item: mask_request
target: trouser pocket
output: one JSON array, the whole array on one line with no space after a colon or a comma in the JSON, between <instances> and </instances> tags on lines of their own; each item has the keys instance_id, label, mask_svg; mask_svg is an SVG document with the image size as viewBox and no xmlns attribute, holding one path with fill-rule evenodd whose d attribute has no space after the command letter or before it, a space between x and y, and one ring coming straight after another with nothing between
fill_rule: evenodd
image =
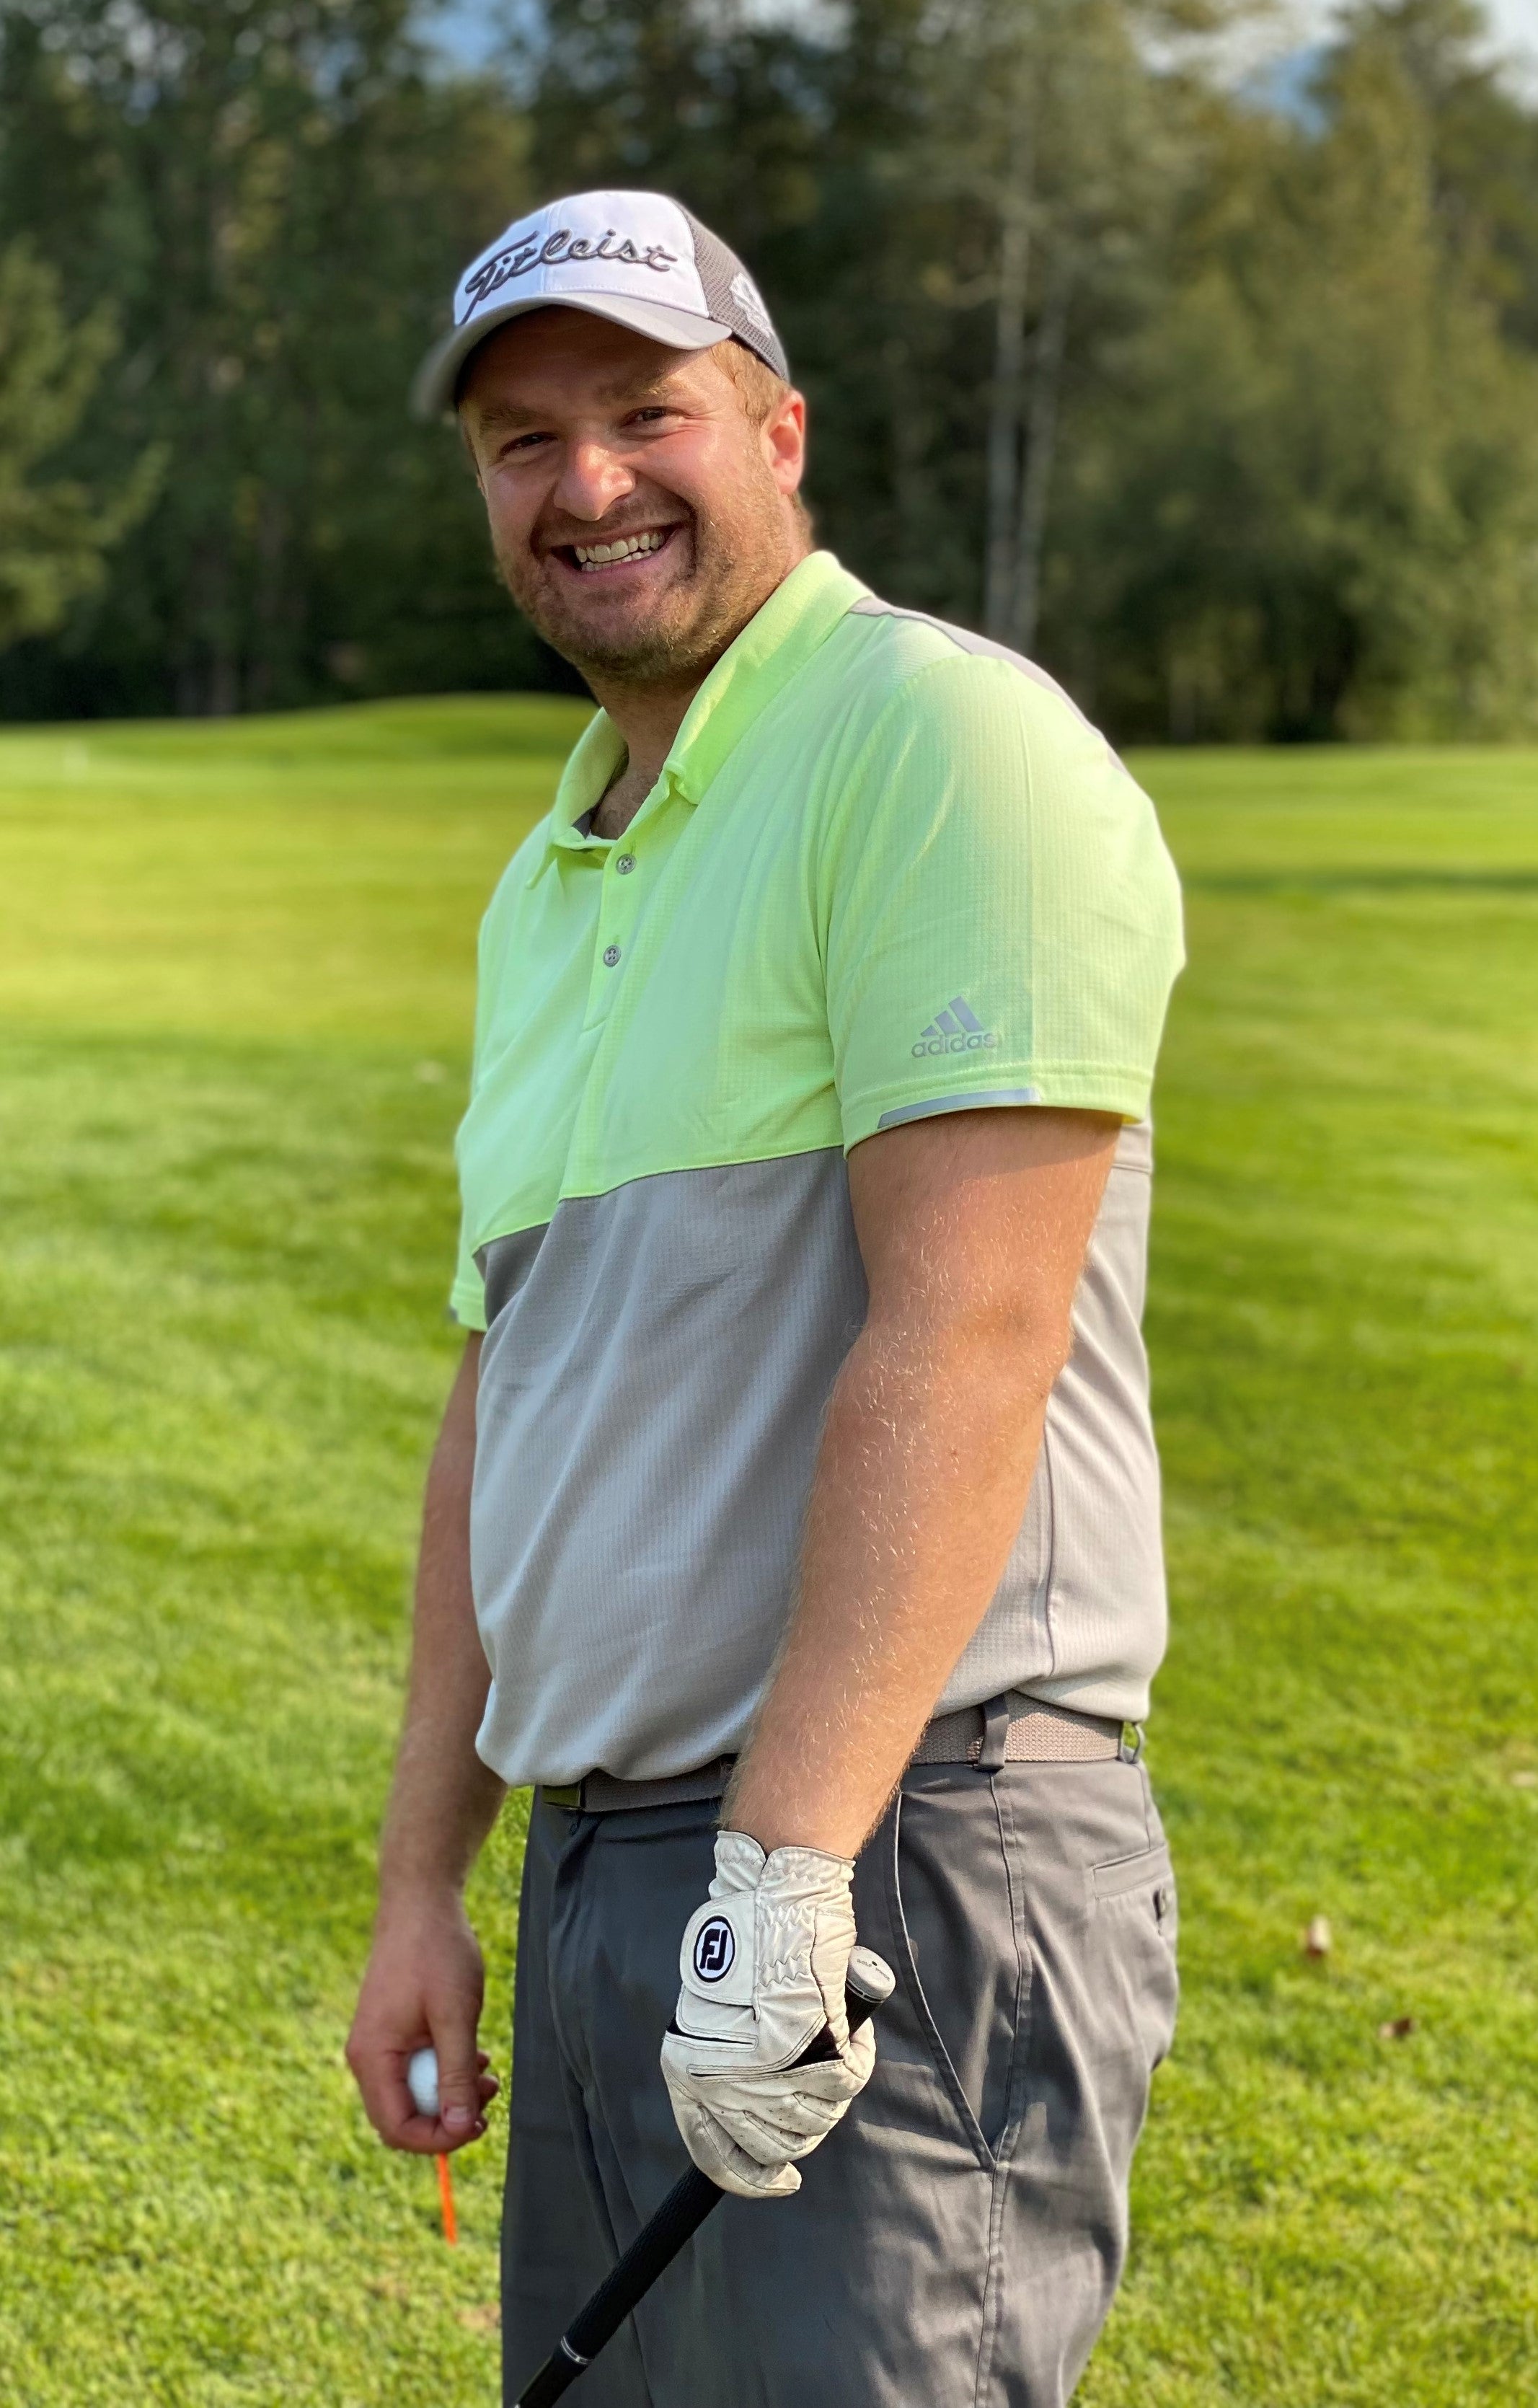
<instances>
[{"instance_id":1,"label":"trouser pocket","mask_svg":"<svg viewBox=\"0 0 1538 2408\"><path fill-rule=\"evenodd\" d=\"M904 1789L895 1806L890 1832L890 1897L899 1971L938 2073L973 2148L990 2164L1004 2149L1017 2111L1014 2100L1022 2026L1028 2012L1030 1979L998 1802L988 1776L964 1771L946 1782L925 1781Z\"/></svg>"},{"instance_id":2,"label":"trouser pocket","mask_svg":"<svg viewBox=\"0 0 1538 2408\"><path fill-rule=\"evenodd\" d=\"M1109 2012L1120 2014L1150 2071L1167 2056L1173 2041L1178 2000L1176 1956L1178 1913L1174 1871L1167 1845L1161 1841L1150 1848L1090 1866L1089 1872L1090 1948L1099 1974L1098 1987Z\"/></svg>"}]
</instances>

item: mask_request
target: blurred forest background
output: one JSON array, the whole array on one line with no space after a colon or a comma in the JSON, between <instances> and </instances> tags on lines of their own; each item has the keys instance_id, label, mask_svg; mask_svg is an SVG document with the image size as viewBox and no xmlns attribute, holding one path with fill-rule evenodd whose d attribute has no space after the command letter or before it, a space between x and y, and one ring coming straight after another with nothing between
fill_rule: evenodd
<instances>
[{"instance_id":1,"label":"blurred forest background","mask_svg":"<svg viewBox=\"0 0 1538 2408\"><path fill-rule=\"evenodd\" d=\"M516 620L493 581L474 491L443 429L412 425L404 395L463 262L520 209L582 184L657 184L683 197L746 253L770 297L816 417L811 494L822 539L891 597L976 624L1037 654L1123 739L1514 737L1538 726L1538 103L1491 69L1480 9L1460 0L1362 0L1269 99L1213 64L1246 0L508 0L500 36L468 67L411 0L0 0L0 717L223 713L392 693L571 683Z\"/></svg>"}]
</instances>

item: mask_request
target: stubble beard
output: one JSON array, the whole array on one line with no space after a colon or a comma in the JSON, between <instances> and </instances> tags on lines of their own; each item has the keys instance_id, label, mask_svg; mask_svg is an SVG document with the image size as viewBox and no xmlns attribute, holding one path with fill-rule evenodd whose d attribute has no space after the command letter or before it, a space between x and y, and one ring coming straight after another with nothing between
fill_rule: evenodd
<instances>
[{"instance_id":1,"label":"stubble beard","mask_svg":"<svg viewBox=\"0 0 1538 2408\"><path fill-rule=\"evenodd\" d=\"M516 553L492 541L497 572L512 599L543 640L593 685L638 689L697 685L785 575L796 555L787 544L782 497L767 477L763 490L744 497L746 507L724 523L695 508L672 540L691 546L693 568L683 580L662 592L648 618L607 642L584 622L578 610L568 606L553 580L562 574L522 546Z\"/></svg>"}]
</instances>

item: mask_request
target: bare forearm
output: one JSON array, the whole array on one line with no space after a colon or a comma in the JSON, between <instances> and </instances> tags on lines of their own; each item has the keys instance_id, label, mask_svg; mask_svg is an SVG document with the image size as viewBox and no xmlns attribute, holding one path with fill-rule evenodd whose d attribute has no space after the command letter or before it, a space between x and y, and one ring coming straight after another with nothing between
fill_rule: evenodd
<instances>
[{"instance_id":1,"label":"bare forearm","mask_svg":"<svg viewBox=\"0 0 1538 2408\"><path fill-rule=\"evenodd\" d=\"M406 1715L380 1850L380 1889L383 1907L404 1893L461 1887L500 1808L505 1786L476 1755L475 1740L486 1701L490 1675L476 1623L470 1577L469 1511L475 1441L475 1389L479 1342L467 1346L429 1473L417 1582L412 1667Z\"/></svg>"},{"instance_id":2,"label":"bare forearm","mask_svg":"<svg viewBox=\"0 0 1538 2408\"><path fill-rule=\"evenodd\" d=\"M734 1786L727 1819L768 1848L793 1842L852 1856L878 1818L956 1661L987 1610L1018 1530L1041 1440L1046 1404L1061 1355L1028 1330L870 1326L849 1354L833 1395L810 1503L798 1610L760 1724Z\"/></svg>"},{"instance_id":3,"label":"bare forearm","mask_svg":"<svg viewBox=\"0 0 1538 2408\"><path fill-rule=\"evenodd\" d=\"M469 1530L479 1340L469 1341L451 1393L428 1479L417 1584L412 1668L405 1723L380 1849L379 1912L346 2054L371 2120L388 2145L420 2153L457 2148L484 2132L486 2111L497 2086L477 2041L484 1987L482 1958L463 1901L464 1879L500 1807L504 1786L477 1757L475 1742L490 1676L476 1624L470 1578ZM420 2114L406 2086L406 2067L415 2049L434 2046L439 2065L439 2114Z\"/></svg>"},{"instance_id":4,"label":"bare forearm","mask_svg":"<svg viewBox=\"0 0 1538 2408\"><path fill-rule=\"evenodd\" d=\"M1073 1300L1114 1154L1119 1125L1108 1116L1070 1111L971 1110L882 1132L851 1153L850 1197L871 1295L869 1319L834 1387L810 1501L800 1598L784 1653L730 1800L729 1820L768 1848L795 1842L852 1856L878 1819L957 1660L989 1607L1019 1526L1040 1446L1047 1398L1071 1345Z\"/></svg>"}]
</instances>

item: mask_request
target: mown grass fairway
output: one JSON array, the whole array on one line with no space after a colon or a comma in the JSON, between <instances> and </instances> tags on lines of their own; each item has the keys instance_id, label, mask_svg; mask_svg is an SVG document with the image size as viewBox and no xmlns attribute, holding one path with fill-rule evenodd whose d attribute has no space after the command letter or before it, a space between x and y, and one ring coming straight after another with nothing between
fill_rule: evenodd
<instances>
[{"instance_id":1,"label":"mown grass fairway","mask_svg":"<svg viewBox=\"0 0 1538 2408\"><path fill-rule=\"evenodd\" d=\"M417 1491L457 1340L440 1320L455 1224L449 1149L465 1068L476 917L498 867L546 796L580 711L563 702L486 700L203 728L88 729L0 738L0 2397L8 2408L464 2408L495 2399L494 2248L499 2139L458 2160L464 2246L443 2250L430 2165L390 2160L367 2136L339 2058L369 1915L372 1842L393 1733ZM1538 1624L1534 1620L1538 1140L1538 755L1491 753L1164 754L1142 763L1189 882L1192 966L1178 993L1160 1098L1161 1180L1150 1327L1167 1475L1175 1633L1152 1754L1182 1877L1187 2006L1139 2165L1132 2277L1082 2397L1098 2408L1458 2408L1521 2396L1538 2361ZM477 1883L494 1978L488 2029L504 2060L517 1835L510 1825ZM1322 1912L1336 1938L1321 1964L1301 1956L1301 1927Z\"/></svg>"}]
</instances>

